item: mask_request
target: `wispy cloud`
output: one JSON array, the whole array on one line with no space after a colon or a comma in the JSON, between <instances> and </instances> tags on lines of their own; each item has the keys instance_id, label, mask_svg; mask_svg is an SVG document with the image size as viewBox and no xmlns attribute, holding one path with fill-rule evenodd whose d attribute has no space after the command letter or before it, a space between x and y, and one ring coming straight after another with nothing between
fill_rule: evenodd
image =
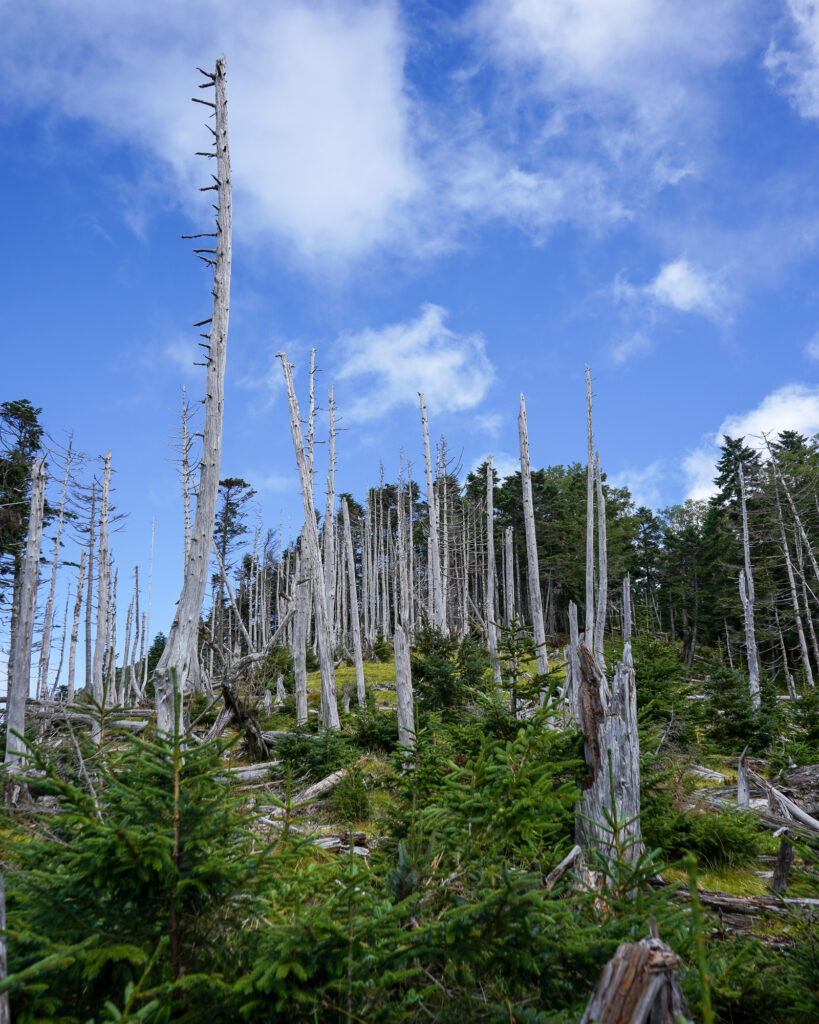
<instances>
[{"instance_id":1,"label":"wispy cloud","mask_svg":"<svg viewBox=\"0 0 819 1024\"><path fill-rule=\"evenodd\" d=\"M653 341L641 332L635 332L630 336L615 343L611 351L612 360L617 365L621 365L641 355L647 354L653 347Z\"/></svg>"},{"instance_id":2,"label":"wispy cloud","mask_svg":"<svg viewBox=\"0 0 819 1024\"><path fill-rule=\"evenodd\" d=\"M136 142L154 162L158 178L173 173L180 195L193 195L205 168L192 154L203 148L202 107L189 103L197 65L207 66L220 51L227 55L229 82L229 109L237 226L247 233L275 233L303 256L348 257L385 241L403 204L420 188L420 176L410 145L410 104L405 93L403 66L406 44L397 5L386 0L335 5L286 0L274 4L253 0L242 3L241 16L216 0L200 0L194 13L189 3L122 0L113 5L98 0L34 0L4 11L3 69L7 94L17 106L48 106L70 117L92 119L114 138Z\"/></svg>"},{"instance_id":3,"label":"wispy cloud","mask_svg":"<svg viewBox=\"0 0 819 1024\"><path fill-rule=\"evenodd\" d=\"M760 446L763 434L777 435L785 430L794 430L807 435L819 433L819 386L813 387L800 383L791 383L783 386L770 393L754 409L727 416L714 434L705 436L701 444L683 459L682 468L688 482L688 497L696 499L706 498L717 492L713 480L721 442L724 435L743 438L752 446Z\"/></svg>"},{"instance_id":4,"label":"wispy cloud","mask_svg":"<svg viewBox=\"0 0 819 1024\"><path fill-rule=\"evenodd\" d=\"M700 265L681 257L663 265L653 280L643 286L634 286L623 278L618 278L613 285L613 293L616 299L643 304L650 309L666 308L680 312L699 315L719 323L730 319L730 292L718 275L708 272Z\"/></svg>"},{"instance_id":5,"label":"wispy cloud","mask_svg":"<svg viewBox=\"0 0 819 1024\"><path fill-rule=\"evenodd\" d=\"M345 414L350 420L363 421L375 419L400 406L418 404L418 392L423 392L430 412L460 412L474 408L485 396L494 377L494 370L485 352L485 342L482 336L458 334L445 326L446 310L434 304L426 304L414 320L342 335L339 339L340 356L335 374L337 380L355 382L353 401L341 399Z\"/></svg>"},{"instance_id":6,"label":"wispy cloud","mask_svg":"<svg viewBox=\"0 0 819 1024\"><path fill-rule=\"evenodd\" d=\"M789 98L802 117L814 119L819 117L819 8L813 0L787 0L791 37L787 44L779 45L772 41L765 56L765 65L773 81Z\"/></svg>"},{"instance_id":7,"label":"wispy cloud","mask_svg":"<svg viewBox=\"0 0 819 1024\"><path fill-rule=\"evenodd\" d=\"M628 468L608 475L607 482L616 487L627 487L631 493L634 504L639 507L644 506L653 509L658 508L661 503L661 492L660 485L665 477L663 464L658 460L642 468Z\"/></svg>"},{"instance_id":8,"label":"wispy cloud","mask_svg":"<svg viewBox=\"0 0 819 1024\"><path fill-rule=\"evenodd\" d=\"M817 332L806 344L803 351L805 356L812 361L819 361L819 332Z\"/></svg>"}]
</instances>

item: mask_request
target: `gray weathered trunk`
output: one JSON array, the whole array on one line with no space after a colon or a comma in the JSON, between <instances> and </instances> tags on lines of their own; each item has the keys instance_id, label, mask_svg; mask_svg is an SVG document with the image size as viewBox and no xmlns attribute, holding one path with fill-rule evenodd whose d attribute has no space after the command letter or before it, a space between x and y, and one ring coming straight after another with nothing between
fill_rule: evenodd
<instances>
[{"instance_id":1,"label":"gray weathered trunk","mask_svg":"<svg viewBox=\"0 0 819 1024\"><path fill-rule=\"evenodd\" d=\"M397 698L397 708L399 743L406 747L415 747L415 732L411 667L409 645L406 634L402 626L398 626L395 631L394 640L394 651L396 674Z\"/></svg>"},{"instance_id":2,"label":"gray weathered trunk","mask_svg":"<svg viewBox=\"0 0 819 1024\"><path fill-rule=\"evenodd\" d=\"M504 532L504 586L505 608L505 625L510 626L515 614L514 577L513 542L513 527L507 526Z\"/></svg>"},{"instance_id":3,"label":"gray weathered trunk","mask_svg":"<svg viewBox=\"0 0 819 1024\"><path fill-rule=\"evenodd\" d=\"M97 595L97 619L92 671L94 700L102 707L107 703L105 681L103 674L103 665L109 642L109 596L108 579L109 571L108 548L108 528L111 464L111 454L110 449L104 457L104 470L100 512L97 560L98 566Z\"/></svg>"},{"instance_id":4,"label":"gray weathered trunk","mask_svg":"<svg viewBox=\"0 0 819 1024\"><path fill-rule=\"evenodd\" d=\"M23 568L18 621L15 629L12 674L8 683L5 763L17 763L26 749L22 738L25 727L25 710L30 688L32 644L39 572L39 560L42 534L46 476L44 461L40 459L32 465L31 474L32 481L28 533Z\"/></svg>"},{"instance_id":5,"label":"gray weathered trunk","mask_svg":"<svg viewBox=\"0 0 819 1024\"><path fill-rule=\"evenodd\" d=\"M279 353L284 375L288 397L291 431L301 486L305 518L302 540L305 567L311 581L321 679L321 715L324 728L340 729L336 694L332 636L328 619L325 582L312 491L312 474L305 452L298 404L293 383L291 366L284 353Z\"/></svg>"},{"instance_id":6,"label":"gray weathered trunk","mask_svg":"<svg viewBox=\"0 0 819 1024\"><path fill-rule=\"evenodd\" d=\"M158 729L169 734L174 730L174 696L173 669L176 673L180 696L189 687L199 688L198 636L200 616L207 584L221 464L224 385L229 317L232 246L232 199L224 58L219 58L212 79L214 86L214 139L216 163L215 188L217 196L215 260L203 257L214 268L213 285L213 306L207 348L207 361L202 449L195 511L180 597L165 648L155 671Z\"/></svg>"},{"instance_id":7,"label":"gray weathered trunk","mask_svg":"<svg viewBox=\"0 0 819 1024\"><path fill-rule=\"evenodd\" d=\"M439 530L437 498L433 480L426 406L423 394L419 393L423 435L427 492L429 531L429 562L431 594L430 612L432 624L448 636L448 631L444 601L443 582L439 541Z\"/></svg>"},{"instance_id":8,"label":"gray weathered trunk","mask_svg":"<svg viewBox=\"0 0 819 1024\"><path fill-rule=\"evenodd\" d=\"M602 672L606 672L606 666L604 652L604 639L607 608L607 596L608 586L607 563L606 504L603 490L599 451L595 458L596 470L596 482L598 529L598 580L594 643L593 649L597 663Z\"/></svg>"},{"instance_id":9,"label":"gray weathered trunk","mask_svg":"<svg viewBox=\"0 0 819 1024\"><path fill-rule=\"evenodd\" d=\"M293 652L297 726L306 724L308 717L306 652L307 636L310 613L310 580L303 577L300 558L297 554L295 562L294 577L295 615L293 633Z\"/></svg>"},{"instance_id":10,"label":"gray weathered trunk","mask_svg":"<svg viewBox=\"0 0 819 1024\"><path fill-rule=\"evenodd\" d=\"M741 464L739 470L744 561L744 570L740 570L739 583L740 598L743 606L750 693L752 705L756 710L761 705L759 663L755 634L754 611L755 593L750 554L746 491L744 474Z\"/></svg>"},{"instance_id":11,"label":"gray weathered trunk","mask_svg":"<svg viewBox=\"0 0 819 1024\"><path fill-rule=\"evenodd\" d=\"M549 670L540 585L539 563L536 540L527 425L524 395L520 394L519 431L522 493L527 559L528 591L536 651L537 669L539 674L546 674Z\"/></svg>"},{"instance_id":12,"label":"gray weathered trunk","mask_svg":"<svg viewBox=\"0 0 819 1024\"><path fill-rule=\"evenodd\" d=\"M495 576L494 517L494 477L491 455L487 462L487 488L486 501L487 547L486 602L487 636L493 675L497 685L501 685L501 670L498 655L497 622L495 595ZM467 566L464 564L464 577L467 577ZM463 613L466 619L466 608Z\"/></svg>"},{"instance_id":13,"label":"gray weathered trunk","mask_svg":"<svg viewBox=\"0 0 819 1024\"><path fill-rule=\"evenodd\" d=\"M50 585L44 614L42 631L39 670L39 678L38 691L42 699L46 698L48 691L48 677L51 649L51 634L56 584L59 561L59 555L68 481L70 472L72 449L72 443L70 439L66 455L66 463L57 522L57 527L52 558Z\"/></svg>"},{"instance_id":14,"label":"gray weathered trunk","mask_svg":"<svg viewBox=\"0 0 819 1024\"><path fill-rule=\"evenodd\" d=\"M342 497L342 513L349 596L349 603L353 650L356 678L357 699L359 706L364 706L366 699L365 679L364 675L361 638L359 607L356 582L355 565L351 527L347 499Z\"/></svg>"},{"instance_id":15,"label":"gray weathered trunk","mask_svg":"<svg viewBox=\"0 0 819 1024\"><path fill-rule=\"evenodd\" d=\"M75 684L75 664L80 618L83 596L83 586L86 562L86 551L82 550L78 575L77 591L74 608L69 650L69 656L66 699L69 703L74 700Z\"/></svg>"},{"instance_id":16,"label":"gray weathered trunk","mask_svg":"<svg viewBox=\"0 0 819 1024\"><path fill-rule=\"evenodd\" d=\"M594 654L594 625L595 621L594 606L594 472L591 381L589 365L585 367L586 381L587 427L587 508L586 533L585 618L585 641Z\"/></svg>"}]
</instances>

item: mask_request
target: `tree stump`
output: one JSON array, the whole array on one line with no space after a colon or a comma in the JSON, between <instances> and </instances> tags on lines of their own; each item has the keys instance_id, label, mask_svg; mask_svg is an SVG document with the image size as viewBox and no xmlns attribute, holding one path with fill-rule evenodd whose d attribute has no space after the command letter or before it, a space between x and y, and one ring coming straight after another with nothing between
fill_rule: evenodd
<instances>
[{"instance_id":1,"label":"tree stump","mask_svg":"<svg viewBox=\"0 0 819 1024\"><path fill-rule=\"evenodd\" d=\"M670 948L658 938L648 938L636 943L622 943L604 968L581 1020L582 1024L677 1024L680 1017L691 1024L690 1012L679 983L679 959Z\"/></svg>"}]
</instances>

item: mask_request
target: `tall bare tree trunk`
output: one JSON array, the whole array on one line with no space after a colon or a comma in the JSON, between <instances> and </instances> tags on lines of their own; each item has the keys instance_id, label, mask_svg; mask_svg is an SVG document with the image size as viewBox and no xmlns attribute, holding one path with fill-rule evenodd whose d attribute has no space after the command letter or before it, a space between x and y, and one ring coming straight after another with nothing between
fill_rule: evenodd
<instances>
[{"instance_id":1,"label":"tall bare tree trunk","mask_svg":"<svg viewBox=\"0 0 819 1024\"><path fill-rule=\"evenodd\" d=\"M97 561L98 565L96 638L94 647L92 676L93 682L93 696L98 705L102 706L106 703L105 682L103 675L103 665L109 641L109 593L108 528L111 464L111 454L110 449L104 457L104 471L101 501Z\"/></svg>"},{"instance_id":2,"label":"tall bare tree trunk","mask_svg":"<svg viewBox=\"0 0 819 1024\"><path fill-rule=\"evenodd\" d=\"M91 487L89 522L88 555L88 572L86 596L86 604L84 628L85 638L85 688L88 694L93 694L93 657L92 634L93 597L95 553L96 507L96 482L94 478Z\"/></svg>"},{"instance_id":3,"label":"tall bare tree trunk","mask_svg":"<svg viewBox=\"0 0 819 1024\"><path fill-rule=\"evenodd\" d=\"M607 557L606 504L603 490L599 451L596 455L596 477L597 499L598 533L598 581L595 632L593 649L597 663L602 672L606 671L604 651L604 638L607 608L608 586Z\"/></svg>"},{"instance_id":4,"label":"tall bare tree trunk","mask_svg":"<svg viewBox=\"0 0 819 1024\"><path fill-rule=\"evenodd\" d=\"M32 481L28 533L24 560L20 597L19 616L14 636L13 673L8 682L5 764L14 763L20 761L26 746L21 738L25 728L25 712L30 686L32 645L39 573L39 560L42 535L46 477L44 461L40 459L32 465L31 474Z\"/></svg>"},{"instance_id":5,"label":"tall bare tree trunk","mask_svg":"<svg viewBox=\"0 0 819 1024\"><path fill-rule=\"evenodd\" d=\"M796 587L794 573L783 519L778 482L775 478L775 486L777 514L780 531L780 536L789 584L791 599L806 679L810 687L815 685L805 636L801 617L800 608Z\"/></svg>"},{"instance_id":6,"label":"tall bare tree trunk","mask_svg":"<svg viewBox=\"0 0 819 1024\"><path fill-rule=\"evenodd\" d=\"M739 589L744 615L750 696L753 708L758 710L761 704L759 664L755 634L754 611L755 594L750 555L746 489L743 469L740 463L739 470L744 561L744 569L740 571L739 582Z\"/></svg>"},{"instance_id":7,"label":"tall bare tree trunk","mask_svg":"<svg viewBox=\"0 0 819 1024\"><path fill-rule=\"evenodd\" d=\"M585 617L585 643L594 654L594 625L595 621L594 604L594 472L591 381L590 368L586 364L587 444L588 449L587 462L587 521L586 544Z\"/></svg>"},{"instance_id":8,"label":"tall bare tree trunk","mask_svg":"<svg viewBox=\"0 0 819 1024\"><path fill-rule=\"evenodd\" d=\"M312 585L321 680L321 707L322 723L325 728L340 729L336 693L333 648L326 603L326 590L312 492L312 475L305 452L298 404L293 383L291 366L284 353L279 353L287 390L290 414L291 431L301 486L305 518L305 523L302 535L303 553Z\"/></svg>"},{"instance_id":9,"label":"tall bare tree trunk","mask_svg":"<svg viewBox=\"0 0 819 1024\"><path fill-rule=\"evenodd\" d=\"M505 626L510 626L515 614L513 543L513 527L507 526L504 533L504 585L505 607Z\"/></svg>"},{"instance_id":10,"label":"tall bare tree trunk","mask_svg":"<svg viewBox=\"0 0 819 1024\"><path fill-rule=\"evenodd\" d=\"M394 650L396 673L397 697L397 710L399 743L404 747L415 747L415 732L410 652L407 638L403 627L399 626L395 630L394 643Z\"/></svg>"},{"instance_id":11,"label":"tall bare tree trunk","mask_svg":"<svg viewBox=\"0 0 819 1024\"><path fill-rule=\"evenodd\" d=\"M215 74L206 76L214 85L214 142L216 163L215 188L217 195L215 250L201 256L213 269L213 307L208 337L203 439L196 507L180 597L165 648L155 671L158 729L169 734L174 730L174 688L172 672L176 671L180 695L190 686L199 687L198 637L200 616L207 582L221 465L224 383L229 315L232 243L232 199L224 57L216 61Z\"/></svg>"},{"instance_id":12,"label":"tall bare tree trunk","mask_svg":"<svg viewBox=\"0 0 819 1024\"><path fill-rule=\"evenodd\" d=\"M519 432L523 509L527 555L529 601L536 649L537 669L539 674L545 674L549 671L539 574L539 564L536 541L533 500L525 403L524 394L520 395Z\"/></svg>"},{"instance_id":13,"label":"tall bare tree trunk","mask_svg":"<svg viewBox=\"0 0 819 1024\"><path fill-rule=\"evenodd\" d=\"M501 685L501 672L498 654L495 597L495 558L494 535L494 474L491 454L487 461L486 478L487 565L486 582L486 611L488 644L494 680L497 685ZM465 563L464 568L464 576L468 575ZM467 613L464 608L465 618Z\"/></svg>"},{"instance_id":14,"label":"tall bare tree trunk","mask_svg":"<svg viewBox=\"0 0 819 1024\"><path fill-rule=\"evenodd\" d=\"M334 392L331 384L329 391L329 441L328 445L329 457L324 526L323 531L327 611L333 645L335 647L337 636L335 598L336 594L336 542L335 519L335 442L336 438Z\"/></svg>"},{"instance_id":15,"label":"tall bare tree trunk","mask_svg":"<svg viewBox=\"0 0 819 1024\"><path fill-rule=\"evenodd\" d=\"M141 691L144 696L146 690L148 678L148 653L151 647L150 630L152 595L152 586L154 555L155 533L155 520L152 520L151 548L150 553L148 590L147 607L143 628L144 646L144 658L142 661L142 680Z\"/></svg>"},{"instance_id":16,"label":"tall bare tree trunk","mask_svg":"<svg viewBox=\"0 0 819 1024\"><path fill-rule=\"evenodd\" d=\"M429 528L429 562L431 581L431 624L448 636L446 613L443 601L443 584L439 542L439 528L437 498L433 481L427 414L424 395L419 392L424 446Z\"/></svg>"},{"instance_id":17,"label":"tall bare tree trunk","mask_svg":"<svg viewBox=\"0 0 819 1024\"><path fill-rule=\"evenodd\" d=\"M70 438L66 455L66 461L59 508L52 560L50 586L43 621L39 668L39 681L38 690L41 698L45 698L48 692L48 676L51 648L51 638L52 622L62 529L63 523L68 480L70 471L72 448L72 441Z\"/></svg>"},{"instance_id":18,"label":"tall bare tree trunk","mask_svg":"<svg viewBox=\"0 0 819 1024\"><path fill-rule=\"evenodd\" d=\"M294 686L295 684L297 726L304 726L308 719L306 649L308 626L310 611L310 581L303 577L300 555L296 555L294 573L295 612L293 634Z\"/></svg>"},{"instance_id":19,"label":"tall bare tree trunk","mask_svg":"<svg viewBox=\"0 0 819 1024\"><path fill-rule=\"evenodd\" d=\"M356 681L357 699L360 706L364 706L366 699L365 679L363 665L358 598L356 585L355 564L349 513L346 497L342 497L342 512L349 595L349 602Z\"/></svg>"}]
</instances>

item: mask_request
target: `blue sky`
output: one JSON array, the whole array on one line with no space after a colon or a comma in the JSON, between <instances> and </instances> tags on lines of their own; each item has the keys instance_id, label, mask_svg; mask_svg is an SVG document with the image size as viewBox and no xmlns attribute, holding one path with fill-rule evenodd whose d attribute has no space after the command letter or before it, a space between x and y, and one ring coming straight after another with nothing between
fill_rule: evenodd
<instances>
[{"instance_id":1,"label":"blue sky","mask_svg":"<svg viewBox=\"0 0 819 1024\"><path fill-rule=\"evenodd\" d=\"M130 516L113 544L124 575L147 565L152 518L158 525L154 627L167 626L178 591L182 540L181 503L168 445L181 385L200 396L204 370L193 365L198 332L189 325L209 315L209 276L178 236L208 227L204 161L192 155L207 144L195 69L226 55L234 189L234 260L222 475L242 475L256 487L265 525L299 530L300 505L276 351L288 352L304 399L309 348L317 347L322 393L333 382L345 432L339 437L338 488L360 494L384 472L394 479L402 446L418 466L422 449L416 391L426 391L433 435L444 435L467 469L491 451L502 468L514 466L518 393L526 393L533 464L544 465L584 458L584 362L593 367L597 442L608 474L655 508L708 493L719 432L819 431L819 7L804 0L487 0L441 3L167 0L0 0L4 214L3 399L29 397L57 438L73 429L76 447L92 455L112 449L119 508Z\"/></svg>"}]
</instances>

